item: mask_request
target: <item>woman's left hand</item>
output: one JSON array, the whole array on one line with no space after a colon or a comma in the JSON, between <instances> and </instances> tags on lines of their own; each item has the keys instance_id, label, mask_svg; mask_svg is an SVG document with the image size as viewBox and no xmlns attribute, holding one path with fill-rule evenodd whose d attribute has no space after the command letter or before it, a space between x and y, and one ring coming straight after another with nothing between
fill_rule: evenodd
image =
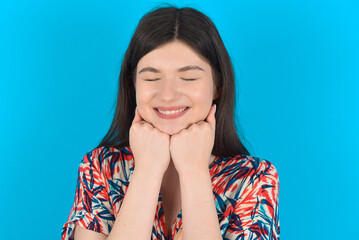
<instances>
[{"instance_id":1,"label":"woman's left hand","mask_svg":"<svg viewBox=\"0 0 359 240\"><path fill-rule=\"evenodd\" d=\"M210 110L206 118L206 121L200 121L191 125L190 127L182 130L178 133L171 136L170 143L170 153L174 164L178 174L185 173L189 171L208 171L209 167L211 163L211 155L214 144L215 134L215 111L216 105L213 105Z\"/></svg>"}]
</instances>

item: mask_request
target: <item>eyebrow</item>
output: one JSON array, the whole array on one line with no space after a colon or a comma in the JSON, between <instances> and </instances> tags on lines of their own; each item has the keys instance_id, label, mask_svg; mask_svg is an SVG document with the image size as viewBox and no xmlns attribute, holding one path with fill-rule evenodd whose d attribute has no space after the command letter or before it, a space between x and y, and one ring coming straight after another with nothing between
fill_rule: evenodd
<instances>
[{"instance_id":1,"label":"eyebrow","mask_svg":"<svg viewBox=\"0 0 359 240\"><path fill-rule=\"evenodd\" d=\"M190 66L186 66L178 69L177 71L179 72L183 72L191 70L199 70L204 71L201 67L194 65L188 65ZM141 70L140 70L138 74L142 73L143 72L147 72L160 73L160 71L159 70L152 67L146 67Z\"/></svg>"}]
</instances>

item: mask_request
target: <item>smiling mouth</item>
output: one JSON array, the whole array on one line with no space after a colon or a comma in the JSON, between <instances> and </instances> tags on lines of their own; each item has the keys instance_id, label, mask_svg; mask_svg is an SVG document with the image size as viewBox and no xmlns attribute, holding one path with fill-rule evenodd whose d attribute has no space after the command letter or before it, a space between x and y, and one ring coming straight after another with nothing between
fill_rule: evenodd
<instances>
[{"instance_id":1,"label":"smiling mouth","mask_svg":"<svg viewBox=\"0 0 359 240\"><path fill-rule=\"evenodd\" d=\"M188 107L184 107L184 108L177 110L167 111L159 110L157 107L156 110L161 113L166 115L170 115L181 112L185 111Z\"/></svg>"},{"instance_id":2,"label":"smiling mouth","mask_svg":"<svg viewBox=\"0 0 359 240\"><path fill-rule=\"evenodd\" d=\"M158 108L154 108L155 111L160 118L165 119L173 119L178 118L182 116L187 113L187 111L191 108L189 107L182 107L182 108L174 110L164 110L164 108L161 109L161 110Z\"/></svg>"}]
</instances>

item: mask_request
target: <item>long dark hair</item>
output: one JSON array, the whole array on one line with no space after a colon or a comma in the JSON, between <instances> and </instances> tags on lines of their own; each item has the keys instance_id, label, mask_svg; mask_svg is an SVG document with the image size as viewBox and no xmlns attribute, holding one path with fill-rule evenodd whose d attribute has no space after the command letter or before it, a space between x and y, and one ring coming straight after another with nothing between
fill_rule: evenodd
<instances>
[{"instance_id":1,"label":"long dark hair","mask_svg":"<svg viewBox=\"0 0 359 240\"><path fill-rule=\"evenodd\" d=\"M135 112L136 105L136 101L134 85L137 64L142 57L151 51L160 46L175 40L181 41L189 46L201 56L208 61L212 68L213 77L219 96L213 102L217 107L215 115L216 119L215 140L212 155L223 157L229 157L241 154L250 155L248 151L244 146L239 138L236 130L234 114L235 98L235 89L234 74L230 58L217 29L211 20L204 14L192 8L179 8L172 6L166 7L156 8L144 15L140 21L134 34L130 42L122 63L119 79L119 86L114 119L109 130L101 142L98 146L112 147L119 148L129 146L129 132Z\"/></svg>"}]
</instances>

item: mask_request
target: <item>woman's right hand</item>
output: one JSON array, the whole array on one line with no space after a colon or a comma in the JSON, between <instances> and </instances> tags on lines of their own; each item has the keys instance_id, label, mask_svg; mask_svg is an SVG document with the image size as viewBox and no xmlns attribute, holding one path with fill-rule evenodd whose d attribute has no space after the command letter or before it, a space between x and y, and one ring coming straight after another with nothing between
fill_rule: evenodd
<instances>
[{"instance_id":1,"label":"woman's right hand","mask_svg":"<svg viewBox=\"0 0 359 240\"><path fill-rule=\"evenodd\" d=\"M129 142L132 153L134 157L135 165L135 170L139 171L143 171L155 174L158 174L162 177L164 173L167 169L169 165L170 161L170 152L169 148L170 142L170 136L167 134L162 132L151 124L145 121L141 116L136 108L135 112L135 116L129 131Z\"/></svg>"}]
</instances>

